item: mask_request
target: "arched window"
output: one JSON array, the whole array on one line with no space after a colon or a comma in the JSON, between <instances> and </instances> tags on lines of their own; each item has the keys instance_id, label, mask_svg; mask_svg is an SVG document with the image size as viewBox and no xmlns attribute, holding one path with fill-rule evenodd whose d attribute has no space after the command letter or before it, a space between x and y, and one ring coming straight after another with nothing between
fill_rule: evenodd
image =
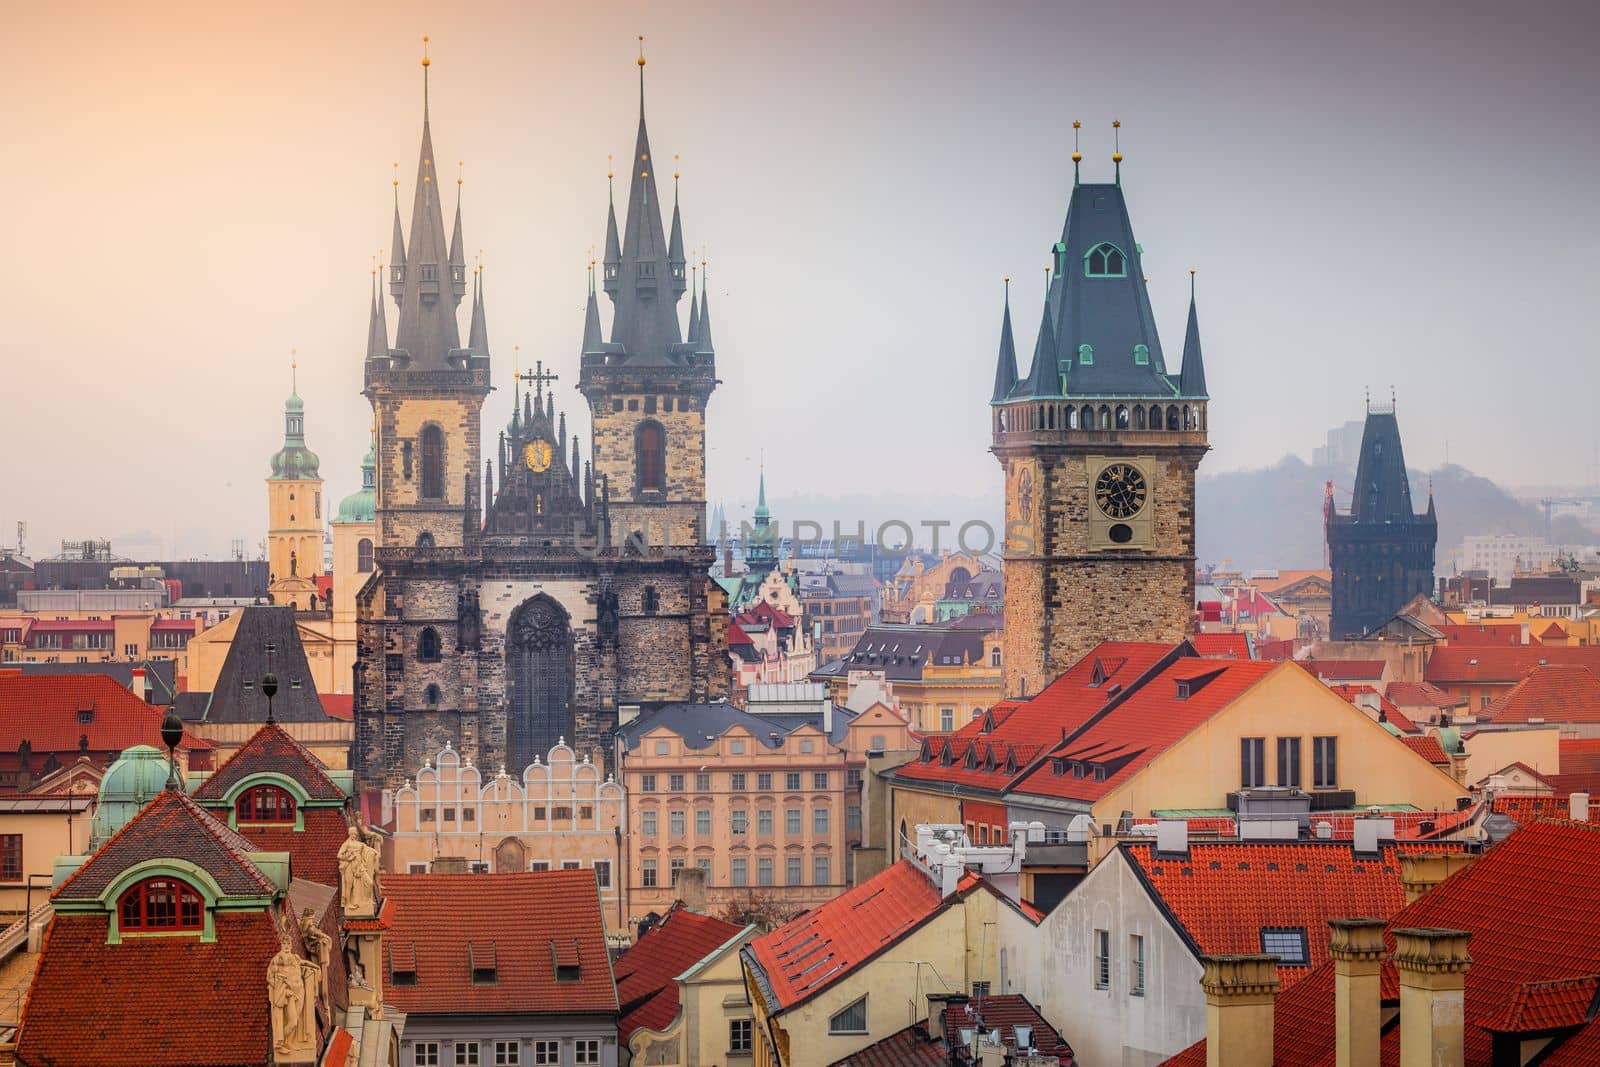
<instances>
[{"instance_id":1,"label":"arched window","mask_svg":"<svg viewBox=\"0 0 1600 1067\"><path fill-rule=\"evenodd\" d=\"M665 431L661 425L653 421L642 422L636 433L636 465L638 489L642 491L661 491L665 489Z\"/></svg>"},{"instance_id":2,"label":"arched window","mask_svg":"<svg viewBox=\"0 0 1600 1067\"><path fill-rule=\"evenodd\" d=\"M239 795L235 802L236 821L240 823L294 823L296 816L294 797L284 789L273 785L259 785L247 789Z\"/></svg>"},{"instance_id":3,"label":"arched window","mask_svg":"<svg viewBox=\"0 0 1600 1067\"><path fill-rule=\"evenodd\" d=\"M422 468L421 485L421 496L426 499L442 499L444 495L444 446L442 430L438 426L430 425L423 428L421 435Z\"/></svg>"},{"instance_id":4,"label":"arched window","mask_svg":"<svg viewBox=\"0 0 1600 1067\"><path fill-rule=\"evenodd\" d=\"M430 706L435 706L439 703L441 696L441 691L437 684L430 683L425 690L425 701Z\"/></svg>"},{"instance_id":5,"label":"arched window","mask_svg":"<svg viewBox=\"0 0 1600 1067\"><path fill-rule=\"evenodd\" d=\"M1087 430L1091 430L1095 428L1093 408L1090 405L1084 404L1081 409L1080 422L1081 428Z\"/></svg>"},{"instance_id":6,"label":"arched window","mask_svg":"<svg viewBox=\"0 0 1600 1067\"><path fill-rule=\"evenodd\" d=\"M1099 408L1099 414L1098 425L1100 429L1110 429L1112 426L1112 418L1111 411L1108 405L1102 404Z\"/></svg>"},{"instance_id":7,"label":"arched window","mask_svg":"<svg viewBox=\"0 0 1600 1067\"><path fill-rule=\"evenodd\" d=\"M1128 408L1124 405L1118 405L1115 412L1115 425L1117 429L1128 429L1130 424Z\"/></svg>"},{"instance_id":8,"label":"arched window","mask_svg":"<svg viewBox=\"0 0 1600 1067\"><path fill-rule=\"evenodd\" d=\"M148 879L134 885L124 892L118 903L119 928L122 932L202 930L204 926L204 907L202 898L192 887L178 879L165 877Z\"/></svg>"},{"instance_id":9,"label":"arched window","mask_svg":"<svg viewBox=\"0 0 1600 1067\"><path fill-rule=\"evenodd\" d=\"M1145 409L1141 406L1135 405L1132 412L1133 420L1133 429L1146 429L1146 414Z\"/></svg>"},{"instance_id":10,"label":"arched window","mask_svg":"<svg viewBox=\"0 0 1600 1067\"><path fill-rule=\"evenodd\" d=\"M1085 272L1089 277L1120 277L1126 274L1124 254L1118 247L1110 243L1102 243L1091 249L1085 257Z\"/></svg>"},{"instance_id":11,"label":"arched window","mask_svg":"<svg viewBox=\"0 0 1600 1067\"><path fill-rule=\"evenodd\" d=\"M425 627L419 635L417 656L420 661L430 662L439 660L441 654L440 649L441 643L437 631L431 627Z\"/></svg>"},{"instance_id":12,"label":"arched window","mask_svg":"<svg viewBox=\"0 0 1600 1067\"><path fill-rule=\"evenodd\" d=\"M1141 344L1136 344L1133 349L1135 361L1136 365L1149 365L1149 351L1148 346Z\"/></svg>"},{"instance_id":13,"label":"arched window","mask_svg":"<svg viewBox=\"0 0 1600 1067\"><path fill-rule=\"evenodd\" d=\"M1171 431L1177 431L1181 429L1180 418L1180 411L1177 405L1168 406L1167 413L1167 429Z\"/></svg>"},{"instance_id":14,"label":"arched window","mask_svg":"<svg viewBox=\"0 0 1600 1067\"><path fill-rule=\"evenodd\" d=\"M1151 405L1148 418L1148 425L1150 429L1159 430L1162 428L1162 415L1160 405Z\"/></svg>"},{"instance_id":15,"label":"arched window","mask_svg":"<svg viewBox=\"0 0 1600 1067\"><path fill-rule=\"evenodd\" d=\"M1092 345L1085 343L1078 346L1078 362L1080 366L1089 366L1094 364L1094 353Z\"/></svg>"},{"instance_id":16,"label":"arched window","mask_svg":"<svg viewBox=\"0 0 1600 1067\"><path fill-rule=\"evenodd\" d=\"M371 539L361 538L357 546L357 573L370 573L374 568L374 560L373 555L374 547Z\"/></svg>"},{"instance_id":17,"label":"arched window","mask_svg":"<svg viewBox=\"0 0 1600 1067\"><path fill-rule=\"evenodd\" d=\"M1067 429L1075 429L1079 428L1077 409L1069 405L1066 412Z\"/></svg>"},{"instance_id":18,"label":"arched window","mask_svg":"<svg viewBox=\"0 0 1600 1067\"><path fill-rule=\"evenodd\" d=\"M642 598L643 613L647 615L656 615L659 611L659 595L657 589L653 586L646 586L643 591Z\"/></svg>"},{"instance_id":19,"label":"arched window","mask_svg":"<svg viewBox=\"0 0 1600 1067\"><path fill-rule=\"evenodd\" d=\"M435 544L432 534L428 532L423 532L418 535L416 542L416 547L421 548L433 548Z\"/></svg>"}]
</instances>

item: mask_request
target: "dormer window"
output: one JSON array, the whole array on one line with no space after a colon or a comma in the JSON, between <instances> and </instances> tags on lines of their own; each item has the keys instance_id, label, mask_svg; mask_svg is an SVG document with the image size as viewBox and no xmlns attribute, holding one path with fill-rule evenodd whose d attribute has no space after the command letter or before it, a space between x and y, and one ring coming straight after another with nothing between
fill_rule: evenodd
<instances>
[{"instance_id":1,"label":"dormer window","mask_svg":"<svg viewBox=\"0 0 1600 1067\"><path fill-rule=\"evenodd\" d=\"M1133 351L1136 365L1149 365L1149 350L1147 345L1141 344L1135 344Z\"/></svg>"},{"instance_id":2,"label":"dormer window","mask_svg":"<svg viewBox=\"0 0 1600 1067\"><path fill-rule=\"evenodd\" d=\"M121 932L201 931L204 926L204 905L201 895L185 882L174 878L151 878L136 884L124 892L118 903L118 921Z\"/></svg>"},{"instance_id":3,"label":"dormer window","mask_svg":"<svg viewBox=\"0 0 1600 1067\"><path fill-rule=\"evenodd\" d=\"M257 785L242 792L235 802L236 822L241 823L294 823L296 819L295 798L284 789L273 785Z\"/></svg>"},{"instance_id":4,"label":"dormer window","mask_svg":"<svg viewBox=\"0 0 1600 1067\"><path fill-rule=\"evenodd\" d=\"M1086 343L1080 345L1078 349L1078 361L1080 366L1089 366L1094 364L1094 354L1092 345Z\"/></svg>"},{"instance_id":5,"label":"dormer window","mask_svg":"<svg viewBox=\"0 0 1600 1067\"><path fill-rule=\"evenodd\" d=\"M1113 244L1106 242L1093 247L1085 257L1085 274L1090 277L1121 277L1126 275L1125 257L1122 251Z\"/></svg>"}]
</instances>

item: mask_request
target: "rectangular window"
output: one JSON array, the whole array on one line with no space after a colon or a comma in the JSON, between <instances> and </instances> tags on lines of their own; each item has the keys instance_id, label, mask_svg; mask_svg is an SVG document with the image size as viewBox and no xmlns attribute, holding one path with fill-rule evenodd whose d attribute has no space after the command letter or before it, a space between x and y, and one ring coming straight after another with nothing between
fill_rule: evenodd
<instances>
[{"instance_id":1,"label":"rectangular window","mask_svg":"<svg viewBox=\"0 0 1600 1067\"><path fill-rule=\"evenodd\" d=\"M1279 966L1308 966L1307 931L1305 927L1284 928L1264 927L1260 930L1261 953L1279 956Z\"/></svg>"},{"instance_id":2,"label":"rectangular window","mask_svg":"<svg viewBox=\"0 0 1600 1067\"><path fill-rule=\"evenodd\" d=\"M515 1040L506 1041L500 1039L494 1043L494 1061L495 1067L514 1067L520 1063L520 1043Z\"/></svg>"},{"instance_id":3,"label":"rectangular window","mask_svg":"<svg viewBox=\"0 0 1600 1067\"><path fill-rule=\"evenodd\" d=\"M770 857L758 857L758 885L765 886L774 885L774 860Z\"/></svg>"},{"instance_id":4,"label":"rectangular window","mask_svg":"<svg viewBox=\"0 0 1600 1067\"><path fill-rule=\"evenodd\" d=\"M829 1018L828 1030L829 1034L864 1034L868 1032L866 998L864 997Z\"/></svg>"},{"instance_id":5,"label":"rectangular window","mask_svg":"<svg viewBox=\"0 0 1600 1067\"><path fill-rule=\"evenodd\" d=\"M695 811L695 831L697 836L709 836L711 832L711 825L712 813L709 808Z\"/></svg>"},{"instance_id":6,"label":"rectangular window","mask_svg":"<svg viewBox=\"0 0 1600 1067\"><path fill-rule=\"evenodd\" d=\"M697 792L709 792L711 789L711 775L708 773L697 773L695 777L695 788Z\"/></svg>"},{"instance_id":7,"label":"rectangular window","mask_svg":"<svg viewBox=\"0 0 1600 1067\"><path fill-rule=\"evenodd\" d=\"M1109 942L1109 932L1105 930L1094 930L1094 966L1093 975L1094 989L1108 989L1110 973Z\"/></svg>"},{"instance_id":8,"label":"rectangular window","mask_svg":"<svg viewBox=\"0 0 1600 1067\"><path fill-rule=\"evenodd\" d=\"M1145 996L1145 943L1143 935L1131 935L1129 944L1130 972L1129 992L1131 996L1141 997Z\"/></svg>"},{"instance_id":9,"label":"rectangular window","mask_svg":"<svg viewBox=\"0 0 1600 1067\"><path fill-rule=\"evenodd\" d=\"M940 724L939 728L941 732L952 732L954 729L954 717L955 713L953 708L942 708L940 711Z\"/></svg>"},{"instance_id":10,"label":"rectangular window","mask_svg":"<svg viewBox=\"0 0 1600 1067\"><path fill-rule=\"evenodd\" d=\"M1277 785L1286 787L1299 788L1301 784L1301 739L1297 737L1279 737L1277 741Z\"/></svg>"},{"instance_id":11,"label":"rectangular window","mask_svg":"<svg viewBox=\"0 0 1600 1067\"><path fill-rule=\"evenodd\" d=\"M862 814L860 806L847 806L847 830L858 831L862 829Z\"/></svg>"},{"instance_id":12,"label":"rectangular window","mask_svg":"<svg viewBox=\"0 0 1600 1067\"><path fill-rule=\"evenodd\" d=\"M685 834L686 830L686 812L679 810L669 811L669 834L676 836L681 836Z\"/></svg>"},{"instance_id":13,"label":"rectangular window","mask_svg":"<svg viewBox=\"0 0 1600 1067\"><path fill-rule=\"evenodd\" d=\"M23 863L23 834L5 834L0 836L0 882L20 882L24 880Z\"/></svg>"},{"instance_id":14,"label":"rectangular window","mask_svg":"<svg viewBox=\"0 0 1600 1067\"><path fill-rule=\"evenodd\" d=\"M596 860L593 865L596 877L597 884L600 889L609 889L612 883L611 878L612 867L610 860Z\"/></svg>"},{"instance_id":15,"label":"rectangular window","mask_svg":"<svg viewBox=\"0 0 1600 1067\"><path fill-rule=\"evenodd\" d=\"M742 773L734 773L730 775L730 789L735 792L742 792L746 790L746 774Z\"/></svg>"},{"instance_id":16,"label":"rectangular window","mask_svg":"<svg viewBox=\"0 0 1600 1067\"><path fill-rule=\"evenodd\" d=\"M984 998L989 996L991 992L991 983L987 981L972 981L971 996L976 999Z\"/></svg>"},{"instance_id":17,"label":"rectangular window","mask_svg":"<svg viewBox=\"0 0 1600 1067\"><path fill-rule=\"evenodd\" d=\"M774 824L773 809L758 809L757 834L769 836L773 833Z\"/></svg>"},{"instance_id":18,"label":"rectangular window","mask_svg":"<svg viewBox=\"0 0 1600 1067\"><path fill-rule=\"evenodd\" d=\"M709 858L696 858L696 866L704 873L706 884L710 884L712 872L712 860Z\"/></svg>"},{"instance_id":19,"label":"rectangular window","mask_svg":"<svg viewBox=\"0 0 1600 1067\"><path fill-rule=\"evenodd\" d=\"M828 833L830 826L830 809L823 805L813 809L813 832L820 835Z\"/></svg>"},{"instance_id":20,"label":"rectangular window","mask_svg":"<svg viewBox=\"0 0 1600 1067\"><path fill-rule=\"evenodd\" d=\"M803 884L802 858L798 856L788 856L786 860L786 884L794 886Z\"/></svg>"},{"instance_id":21,"label":"rectangular window","mask_svg":"<svg viewBox=\"0 0 1600 1067\"><path fill-rule=\"evenodd\" d=\"M814 856L813 861L813 884L819 886L826 886L831 884L831 865L828 856Z\"/></svg>"},{"instance_id":22,"label":"rectangular window","mask_svg":"<svg viewBox=\"0 0 1600 1067\"><path fill-rule=\"evenodd\" d=\"M572 859L574 860L561 860L561 870L577 870L581 869L581 860Z\"/></svg>"},{"instance_id":23,"label":"rectangular window","mask_svg":"<svg viewBox=\"0 0 1600 1067\"><path fill-rule=\"evenodd\" d=\"M737 1019L729 1021L729 1054L747 1054L753 1051L753 1020L747 1019Z\"/></svg>"},{"instance_id":24,"label":"rectangular window","mask_svg":"<svg viewBox=\"0 0 1600 1067\"><path fill-rule=\"evenodd\" d=\"M454 1060L456 1067L480 1067L480 1048L477 1042L457 1042L454 1047Z\"/></svg>"},{"instance_id":25,"label":"rectangular window","mask_svg":"<svg viewBox=\"0 0 1600 1067\"><path fill-rule=\"evenodd\" d=\"M757 775L757 790L763 792L770 792L773 787L773 775L769 772L762 772Z\"/></svg>"},{"instance_id":26,"label":"rectangular window","mask_svg":"<svg viewBox=\"0 0 1600 1067\"><path fill-rule=\"evenodd\" d=\"M534 1042L533 1049L533 1063L541 1067L560 1064L560 1045L558 1041L548 1040L539 1040Z\"/></svg>"},{"instance_id":27,"label":"rectangular window","mask_svg":"<svg viewBox=\"0 0 1600 1067\"><path fill-rule=\"evenodd\" d=\"M658 883L658 874L657 861L653 859L644 859L641 865L641 886L648 888L656 887Z\"/></svg>"},{"instance_id":28,"label":"rectangular window","mask_svg":"<svg viewBox=\"0 0 1600 1067\"><path fill-rule=\"evenodd\" d=\"M748 827L748 812L744 810L735 810L731 812L731 830L734 835L743 835L747 833Z\"/></svg>"},{"instance_id":29,"label":"rectangular window","mask_svg":"<svg viewBox=\"0 0 1600 1067\"><path fill-rule=\"evenodd\" d=\"M682 774L671 774L669 777L669 791L677 793L685 791L685 776Z\"/></svg>"},{"instance_id":30,"label":"rectangular window","mask_svg":"<svg viewBox=\"0 0 1600 1067\"><path fill-rule=\"evenodd\" d=\"M797 791L801 789L801 785L802 777L800 772L790 772L785 774L785 789L791 791Z\"/></svg>"},{"instance_id":31,"label":"rectangular window","mask_svg":"<svg viewBox=\"0 0 1600 1067\"><path fill-rule=\"evenodd\" d=\"M678 885L680 874L685 865L685 860L680 857L669 858L669 884L674 887Z\"/></svg>"},{"instance_id":32,"label":"rectangular window","mask_svg":"<svg viewBox=\"0 0 1600 1067\"><path fill-rule=\"evenodd\" d=\"M799 836L802 832L802 811L797 808L790 808L785 811L786 834Z\"/></svg>"},{"instance_id":33,"label":"rectangular window","mask_svg":"<svg viewBox=\"0 0 1600 1067\"><path fill-rule=\"evenodd\" d=\"M1337 757L1337 737L1313 737L1313 786L1318 789L1334 789L1338 787Z\"/></svg>"},{"instance_id":34,"label":"rectangular window","mask_svg":"<svg viewBox=\"0 0 1600 1067\"><path fill-rule=\"evenodd\" d=\"M529 872L541 872L551 870L550 862L546 860L533 860L529 862Z\"/></svg>"},{"instance_id":35,"label":"rectangular window","mask_svg":"<svg viewBox=\"0 0 1600 1067\"><path fill-rule=\"evenodd\" d=\"M641 832L644 836L652 837L657 835L658 817L656 811L646 811L641 813Z\"/></svg>"},{"instance_id":36,"label":"rectangular window","mask_svg":"<svg viewBox=\"0 0 1600 1067\"><path fill-rule=\"evenodd\" d=\"M731 885L738 887L746 886L748 882L748 875L747 871L748 861L745 857L736 857L731 860Z\"/></svg>"},{"instance_id":37,"label":"rectangular window","mask_svg":"<svg viewBox=\"0 0 1600 1067\"><path fill-rule=\"evenodd\" d=\"M582 1039L574 1042L575 1064L580 1065L597 1065L601 1062L600 1057L600 1042L596 1039Z\"/></svg>"},{"instance_id":38,"label":"rectangular window","mask_svg":"<svg viewBox=\"0 0 1600 1067\"><path fill-rule=\"evenodd\" d=\"M657 776L654 774L646 774L641 776L641 792L651 793L657 791Z\"/></svg>"},{"instance_id":39,"label":"rectangular window","mask_svg":"<svg viewBox=\"0 0 1600 1067\"><path fill-rule=\"evenodd\" d=\"M823 771L821 772L813 772L813 789L818 790L826 790L830 788L830 777L828 772Z\"/></svg>"},{"instance_id":40,"label":"rectangular window","mask_svg":"<svg viewBox=\"0 0 1600 1067\"><path fill-rule=\"evenodd\" d=\"M415 1047L414 1060L415 1067L439 1067L440 1061L439 1057L440 1047L438 1042L418 1042Z\"/></svg>"},{"instance_id":41,"label":"rectangular window","mask_svg":"<svg viewBox=\"0 0 1600 1067\"><path fill-rule=\"evenodd\" d=\"M1241 738L1241 788L1252 788L1266 785L1264 769L1264 738Z\"/></svg>"}]
</instances>

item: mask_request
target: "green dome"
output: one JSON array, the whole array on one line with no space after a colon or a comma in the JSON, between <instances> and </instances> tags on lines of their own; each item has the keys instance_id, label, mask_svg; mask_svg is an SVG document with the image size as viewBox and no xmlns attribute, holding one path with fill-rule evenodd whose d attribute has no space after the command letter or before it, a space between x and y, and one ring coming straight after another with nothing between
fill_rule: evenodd
<instances>
[{"instance_id":1,"label":"green dome","mask_svg":"<svg viewBox=\"0 0 1600 1067\"><path fill-rule=\"evenodd\" d=\"M332 521L336 523L375 523L375 453L370 447L362 462L362 489L344 498L339 505L337 515Z\"/></svg>"},{"instance_id":2,"label":"green dome","mask_svg":"<svg viewBox=\"0 0 1600 1067\"><path fill-rule=\"evenodd\" d=\"M319 478L319 457L303 445L287 445L271 458L271 478L281 480L315 480Z\"/></svg>"},{"instance_id":3,"label":"green dome","mask_svg":"<svg viewBox=\"0 0 1600 1067\"><path fill-rule=\"evenodd\" d=\"M299 413L304 412L304 403L298 395L297 391L293 391L286 402L286 412Z\"/></svg>"},{"instance_id":4,"label":"green dome","mask_svg":"<svg viewBox=\"0 0 1600 1067\"><path fill-rule=\"evenodd\" d=\"M1460 752L1462 748L1462 742L1460 730L1454 727L1447 726L1438 728L1438 739L1441 746L1447 754L1455 754Z\"/></svg>"},{"instance_id":5,"label":"green dome","mask_svg":"<svg viewBox=\"0 0 1600 1067\"><path fill-rule=\"evenodd\" d=\"M93 845L97 846L115 833L166 787L170 768L167 755L153 746L137 745L124 750L107 770L101 781L92 826Z\"/></svg>"}]
</instances>

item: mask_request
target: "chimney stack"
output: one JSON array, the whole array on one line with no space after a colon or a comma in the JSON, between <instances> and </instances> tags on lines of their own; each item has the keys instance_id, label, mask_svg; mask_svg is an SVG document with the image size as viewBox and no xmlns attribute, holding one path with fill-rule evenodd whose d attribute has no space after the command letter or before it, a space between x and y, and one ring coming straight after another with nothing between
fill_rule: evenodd
<instances>
[{"instance_id":1,"label":"chimney stack","mask_svg":"<svg viewBox=\"0 0 1600 1067\"><path fill-rule=\"evenodd\" d=\"M703 869L696 865L686 865L678 874L677 893L684 909L699 914L705 914L707 903L705 873Z\"/></svg>"},{"instance_id":2,"label":"chimney stack","mask_svg":"<svg viewBox=\"0 0 1600 1067\"><path fill-rule=\"evenodd\" d=\"M1462 852L1441 852L1437 853L1410 853L1400 855L1401 864L1400 881L1408 905L1414 902L1456 872L1468 866L1476 859L1475 855Z\"/></svg>"},{"instance_id":3,"label":"chimney stack","mask_svg":"<svg viewBox=\"0 0 1600 1067\"><path fill-rule=\"evenodd\" d=\"M1335 963L1336 1065L1340 1067L1368 1067L1379 1063L1381 1024L1381 964L1386 951L1383 939L1384 920L1371 918L1330 919L1330 954Z\"/></svg>"},{"instance_id":4,"label":"chimney stack","mask_svg":"<svg viewBox=\"0 0 1600 1067\"><path fill-rule=\"evenodd\" d=\"M132 693L141 700L148 701L149 695L146 686L146 673L144 668L140 667L131 668L129 688Z\"/></svg>"},{"instance_id":5,"label":"chimney stack","mask_svg":"<svg viewBox=\"0 0 1600 1067\"><path fill-rule=\"evenodd\" d=\"M1207 955L1201 957L1203 972L1201 983L1207 1002L1207 1067L1272 1067L1274 1055L1274 1005L1280 984L1277 972L1277 957L1269 955Z\"/></svg>"},{"instance_id":6,"label":"chimney stack","mask_svg":"<svg viewBox=\"0 0 1600 1067\"><path fill-rule=\"evenodd\" d=\"M1587 822L1589 818L1589 792L1573 792L1569 798L1569 812L1571 820L1577 822Z\"/></svg>"},{"instance_id":7,"label":"chimney stack","mask_svg":"<svg viewBox=\"0 0 1600 1067\"><path fill-rule=\"evenodd\" d=\"M1395 930L1396 948L1394 959L1400 985L1400 1067L1462 1067L1464 1056L1464 979L1471 962L1467 950L1469 931L1433 928L1403 928Z\"/></svg>"}]
</instances>

